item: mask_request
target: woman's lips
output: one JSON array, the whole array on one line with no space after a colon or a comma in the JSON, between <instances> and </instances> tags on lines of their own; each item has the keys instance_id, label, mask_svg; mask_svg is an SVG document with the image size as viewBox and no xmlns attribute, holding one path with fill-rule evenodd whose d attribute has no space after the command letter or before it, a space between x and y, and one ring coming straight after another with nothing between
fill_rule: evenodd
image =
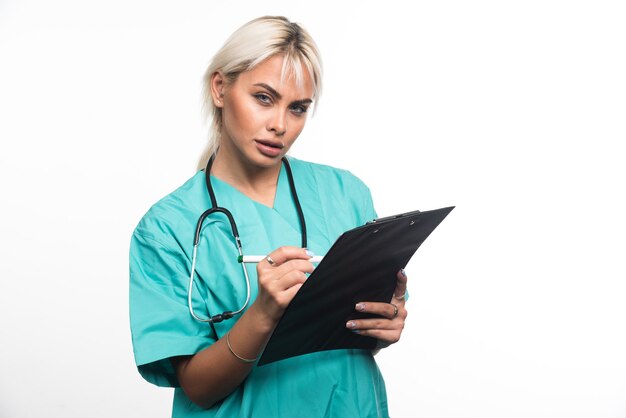
<instances>
[{"instance_id":1,"label":"woman's lips","mask_svg":"<svg viewBox=\"0 0 626 418\"><path fill-rule=\"evenodd\" d=\"M276 157L280 155L281 151L284 146L281 142L265 140L255 140L256 145L258 150L264 155L270 157Z\"/></svg>"}]
</instances>

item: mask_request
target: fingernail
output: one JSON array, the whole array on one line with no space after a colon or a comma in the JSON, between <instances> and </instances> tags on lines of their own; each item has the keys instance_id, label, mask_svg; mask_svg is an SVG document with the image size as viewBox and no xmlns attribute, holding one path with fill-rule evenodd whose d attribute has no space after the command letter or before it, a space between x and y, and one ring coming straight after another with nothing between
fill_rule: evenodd
<instances>
[{"instance_id":1,"label":"fingernail","mask_svg":"<svg viewBox=\"0 0 626 418\"><path fill-rule=\"evenodd\" d=\"M348 328L352 328L356 327L356 323L353 321L349 321L346 323L346 327Z\"/></svg>"},{"instance_id":2,"label":"fingernail","mask_svg":"<svg viewBox=\"0 0 626 418\"><path fill-rule=\"evenodd\" d=\"M405 277L405 278L407 277L406 274L405 270L403 269L400 270L401 275Z\"/></svg>"},{"instance_id":3,"label":"fingernail","mask_svg":"<svg viewBox=\"0 0 626 418\"><path fill-rule=\"evenodd\" d=\"M306 249L305 248L305 252L309 257L313 257L315 255L314 252L310 251L312 250Z\"/></svg>"},{"instance_id":4,"label":"fingernail","mask_svg":"<svg viewBox=\"0 0 626 418\"><path fill-rule=\"evenodd\" d=\"M356 334L360 334L360 330L349 330L352 332Z\"/></svg>"},{"instance_id":5,"label":"fingernail","mask_svg":"<svg viewBox=\"0 0 626 418\"><path fill-rule=\"evenodd\" d=\"M355 309L359 311L363 311L365 308L365 304L363 303L357 303L355 307Z\"/></svg>"}]
</instances>

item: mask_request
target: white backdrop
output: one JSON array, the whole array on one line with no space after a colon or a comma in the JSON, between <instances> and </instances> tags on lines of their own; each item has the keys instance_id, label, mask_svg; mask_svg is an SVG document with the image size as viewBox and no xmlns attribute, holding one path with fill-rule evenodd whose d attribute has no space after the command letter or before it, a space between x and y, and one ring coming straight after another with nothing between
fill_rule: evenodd
<instances>
[{"instance_id":1,"label":"white backdrop","mask_svg":"<svg viewBox=\"0 0 626 418\"><path fill-rule=\"evenodd\" d=\"M144 383L134 367L127 312L127 254L131 232L148 207L191 176L206 136L200 114L200 80L208 60L232 31L253 17L279 13L304 24L317 40L325 61L325 89L318 111L292 150L293 156L350 169L370 186L380 215L458 205L409 263L410 317L402 341L377 356L388 386L391 414L395 417L598 417L626 418L625 154L621 143L626 139L626 15L623 1L495 1L383 2L333 2L332 6L309 2L89 1L0 0L0 412L1 417L170 417L171 391Z\"/></svg>"}]
</instances>

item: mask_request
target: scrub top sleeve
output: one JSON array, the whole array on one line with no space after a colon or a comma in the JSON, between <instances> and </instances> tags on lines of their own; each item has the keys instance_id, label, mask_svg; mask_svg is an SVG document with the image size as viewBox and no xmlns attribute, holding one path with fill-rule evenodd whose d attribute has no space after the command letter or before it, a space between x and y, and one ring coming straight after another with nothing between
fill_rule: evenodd
<instances>
[{"instance_id":1,"label":"scrub top sleeve","mask_svg":"<svg viewBox=\"0 0 626 418\"><path fill-rule=\"evenodd\" d=\"M192 355L211 345L216 340L209 326L192 318L188 309L187 296L189 273L188 261L180 249L176 249L176 245L168 245L135 231L131 240L130 253L130 286L129 293L131 329L135 361L141 375L148 381L158 386L179 387L175 372L169 360L173 356Z\"/></svg>"}]
</instances>

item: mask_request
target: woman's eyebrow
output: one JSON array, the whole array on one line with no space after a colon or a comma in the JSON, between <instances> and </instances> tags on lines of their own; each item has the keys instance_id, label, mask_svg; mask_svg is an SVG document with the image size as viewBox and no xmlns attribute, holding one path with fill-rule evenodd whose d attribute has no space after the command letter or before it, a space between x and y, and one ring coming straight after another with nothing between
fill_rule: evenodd
<instances>
[{"instance_id":1,"label":"woman's eyebrow","mask_svg":"<svg viewBox=\"0 0 626 418\"><path fill-rule=\"evenodd\" d=\"M282 99L282 95L272 87L265 83L255 83L254 86L261 87L265 89L269 92L278 100ZM292 102L292 104L307 104L312 103L312 99L306 98L308 99L295 100L297 101Z\"/></svg>"},{"instance_id":2,"label":"woman's eyebrow","mask_svg":"<svg viewBox=\"0 0 626 418\"><path fill-rule=\"evenodd\" d=\"M261 87L267 90L274 96L279 100L282 98L282 95L272 87L265 83L257 83L253 85L256 86Z\"/></svg>"},{"instance_id":3,"label":"woman's eyebrow","mask_svg":"<svg viewBox=\"0 0 626 418\"><path fill-rule=\"evenodd\" d=\"M303 105L312 103L314 101L311 99L300 99L302 100L297 100L292 102L291 105Z\"/></svg>"}]
</instances>

